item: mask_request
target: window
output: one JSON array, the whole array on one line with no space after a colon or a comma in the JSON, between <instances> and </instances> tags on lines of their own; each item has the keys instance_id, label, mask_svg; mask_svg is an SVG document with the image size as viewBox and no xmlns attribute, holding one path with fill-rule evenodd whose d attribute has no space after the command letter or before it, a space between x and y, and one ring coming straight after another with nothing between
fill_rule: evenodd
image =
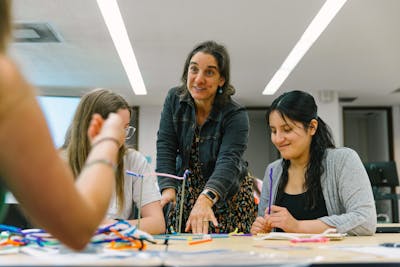
<instances>
[{"instance_id":1,"label":"window","mask_svg":"<svg viewBox=\"0 0 400 267\"><path fill-rule=\"evenodd\" d=\"M64 142L65 134L71 122L75 112L80 100L80 97L69 97L47 96L38 96L38 101L41 107L44 114L52 136L54 144L57 148L62 146Z\"/></svg>"}]
</instances>

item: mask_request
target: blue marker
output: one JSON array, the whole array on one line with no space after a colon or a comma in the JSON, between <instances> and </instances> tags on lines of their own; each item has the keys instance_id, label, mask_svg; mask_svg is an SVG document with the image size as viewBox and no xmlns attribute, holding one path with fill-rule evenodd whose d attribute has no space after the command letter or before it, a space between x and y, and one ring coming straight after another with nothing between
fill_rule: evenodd
<instances>
[{"instance_id":1,"label":"blue marker","mask_svg":"<svg viewBox=\"0 0 400 267\"><path fill-rule=\"evenodd\" d=\"M269 195L268 211L268 215L269 214L271 213L271 209L272 195L272 184L273 180L272 178L273 170L271 167L269 175L270 182Z\"/></svg>"}]
</instances>

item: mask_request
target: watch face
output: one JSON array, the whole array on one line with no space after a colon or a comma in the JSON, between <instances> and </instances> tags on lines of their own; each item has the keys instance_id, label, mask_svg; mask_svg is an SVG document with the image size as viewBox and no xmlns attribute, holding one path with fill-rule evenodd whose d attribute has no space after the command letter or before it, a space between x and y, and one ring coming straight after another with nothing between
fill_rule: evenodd
<instances>
[{"instance_id":1,"label":"watch face","mask_svg":"<svg viewBox=\"0 0 400 267\"><path fill-rule=\"evenodd\" d=\"M207 196L208 194L210 198L214 200L216 197L216 195L211 191L207 191Z\"/></svg>"}]
</instances>

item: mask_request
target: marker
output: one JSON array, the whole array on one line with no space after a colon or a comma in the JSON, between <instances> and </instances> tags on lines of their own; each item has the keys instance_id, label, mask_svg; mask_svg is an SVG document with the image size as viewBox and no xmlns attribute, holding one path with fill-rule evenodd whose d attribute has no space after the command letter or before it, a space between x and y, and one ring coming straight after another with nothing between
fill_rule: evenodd
<instances>
[{"instance_id":1,"label":"marker","mask_svg":"<svg viewBox=\"0 0 400 267\"><path fill-rule=\"evenodd\" d=\"M271 167L269 175L270 183L269 197L268 210L268 214L272 213L271 212L271 208L272 196L272 184L273 180L272 178L273 170Z\"/></svg>"},{"instance_id":2,"label":"marker","mask_svg":"<svg viewBox=\"0 0 400 267\"><path fill-rule=\"evenodd\" d=\"M295 238L290 240L291 243L325 243L329 241L329 238L323 237L313 237L309 238Z\"/></svg>"},{"instance_id":3,"label":"marker","mask_svg":"<svg viewBox=\"0 0 400 267\"><path fill-rule=\"evenodd\" d=\"M252 234L250 233L245 233L241 234L233 234L230 236L252 236Z\"/></svg>"},{"instance_id":4,"label":"marker","mask_svg":"<svg viewBox=\"0 0 400 267\"><path fill-rule=\"evenodd\" d=\"M206 239L196 240L188 242L189 245L193 245L205 243L207 242L211 242L212 240L212 238L208 238Z\"/></svg>"},{"instance_id":5,"label":"marker","mask_svg":"<svg viewBox=\"0 0 400 267\"><path fill-rule=\"evenodd\" d=\"M380 246L389 247L397 248L400 247L400 243L383 243L381 244L380 245Z\"/></svg>"}]
</instances>

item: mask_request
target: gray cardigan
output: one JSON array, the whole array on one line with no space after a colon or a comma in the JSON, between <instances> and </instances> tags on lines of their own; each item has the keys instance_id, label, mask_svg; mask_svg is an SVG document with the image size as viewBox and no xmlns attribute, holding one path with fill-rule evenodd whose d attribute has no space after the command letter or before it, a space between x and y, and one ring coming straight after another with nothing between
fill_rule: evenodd
<instances>
[{"instance_id":1,"label":"gray cardigan","mask_svg":"<svg viewBox=\"0 0 400 267\"><path fill-rule=\"evenodd\" d=\"M353 150L349 148L336 148L327 150L323 163L325 170L321 178L321 185L328 214L329 215L318 219L323 222L336 228L338 232L354 235L374 235L376 228L376 211L373 194L368 176L364 167L357 153ZM279 182L282 172L282 158L268 165L265 173L259 208L258 212L259 216L264 216L265 211L268 206L270 190L270 180L269 175L271 167L273 169L272 196L272 205L275 201Z\"/></svg>"}]
</instances>

